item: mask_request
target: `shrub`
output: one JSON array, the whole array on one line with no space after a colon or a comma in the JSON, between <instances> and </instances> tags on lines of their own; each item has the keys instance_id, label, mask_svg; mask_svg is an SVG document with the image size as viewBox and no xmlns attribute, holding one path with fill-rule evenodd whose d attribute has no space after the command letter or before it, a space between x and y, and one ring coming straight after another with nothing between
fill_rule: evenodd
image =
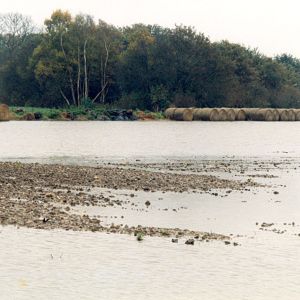
<instances>
[{"instance_id":1,"label":"shrub","mask_svg":"<svg viewBox=\"0 0 300 300\"><path fill-rule=\"evenodd\" d=\"M35 120L39 120L42 119L43 116L41 112L34 112L34 114Z\"/></svg>"},{"instance_id":2,"label":"shrub","mask_svg":"<svg viewBox=\"0 0 300 300\"><path fill-rule=\"evenodd\" d=\"M48 115L48 118L51 119L57 119L60 115L58 111L50 111Z\"/></svg>"}]
</instances>

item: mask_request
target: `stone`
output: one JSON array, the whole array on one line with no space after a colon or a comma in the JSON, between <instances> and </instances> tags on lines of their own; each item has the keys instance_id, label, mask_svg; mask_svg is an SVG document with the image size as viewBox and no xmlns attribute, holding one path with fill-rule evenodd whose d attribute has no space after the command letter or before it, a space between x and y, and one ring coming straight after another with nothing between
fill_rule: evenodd
<instances>
[{"instance_id":1,"label":"stone","mask_svg":"<svg viewBox=\"0 0 300 300\"><path fill-rule=\"evenodd\" d=\"M194 245L194 239L190 239L186 240L185 244L188 245Z\"/></svg>"}]
</instances>

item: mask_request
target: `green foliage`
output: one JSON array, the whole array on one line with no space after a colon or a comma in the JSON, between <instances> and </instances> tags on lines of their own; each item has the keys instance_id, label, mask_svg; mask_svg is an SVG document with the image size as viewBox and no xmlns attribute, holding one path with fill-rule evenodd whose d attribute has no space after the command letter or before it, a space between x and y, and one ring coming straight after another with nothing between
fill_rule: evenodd
<instances>
[{"instance_id":1,"label":"green foliage","mask_svg":"<svg viewBox=\"0 0 300 300\"><path fill-rule=\"evenodd\" d=\"M58 119L62 111L63 110L57 109L45 108L31 107L25 106L27 107L14 107L14 106L9 109L18 117L16 118L20 118L28 114L32 114L34 115L36 120L37 120Z\"/></svg>"},{"instance_id":2,"label":"green foliage","mask_svg":"<svg viewBox=\"0 0 300 300\"><path fill-rule=\"evenodd\" d=\"M285 54L271 58L262 55L258 51L225 41L213 43L204 34L196 32L193 27L179 26L171 29L153 25L136 24L129 27L118 28L101 21L96 22L91 16L79 14L74 17L68 12L57 10L44 22L45 26L43 33L35 31L31 20L21 15L0 15L0 101L13 106L26 106L26 113L40 113L42 119L58 119L66 106L71 118L85 118L90 120L105 118L107 108L148 110L159 112L171 105L186 107L226 106L239 107L300 107L300 60L290 55ZM54 108L49 110L30 111L30 106ZM17 111L16 116L22 117L22 113ZM19 31L13 31L14 25Z\"/></svg>"},{"instance_id":3,"label":"green foliage","mask_svg":"<svg viewBox=\"0 0 300 300\"><path fill-rule=\"evenodd\" d=\"M169 103L168 98L168 92L166 88L162 85L157 85L159 86L152 86L150 90L151 97L151 101L152 107L156 112L158 111L163 110L167 107Z\"/></svg>"},{"instance_id":4,"label":"green foliage","mask_svg":"<svg viewBox=\"0 0 300 300\"><path fill-rule=\"evenodd\" d=\"M91 109L95 108L95 105L90 98L83 98L81 102L83 107L87 109Z\"/></svg>"},{"instance_id":5,"label":"green foliage","mask_svg":"<svg viewBox=\"0 0 300 300\"><path fill-rule=\"evenodd\" d=\"M59 116L60 115L59 112L55 111L50 112L47 116L49 119L57 119Z\"/></svg>"}]
</instances>

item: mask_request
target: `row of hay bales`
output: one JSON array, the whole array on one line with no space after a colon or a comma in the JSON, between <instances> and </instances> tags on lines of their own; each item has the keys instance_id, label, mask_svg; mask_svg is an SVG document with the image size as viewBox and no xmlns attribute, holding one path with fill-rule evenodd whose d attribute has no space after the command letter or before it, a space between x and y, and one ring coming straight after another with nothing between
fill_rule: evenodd
<instances>
[{"instance_id":1,"label":"row of hay bales","mask_svg":"<svg viewBox=\"0 0 300 300\"><path fill-rule=\"evenodd\" d=\"M300 109L280 109L258 108L168 108L165 112L165 116L171 120L182 121L248 121L300 121Z\"/></svg>"},{"instance_id":2,"label":"row of hay bales","mask_svg":"<svg viewBox=\"0 0 300 300\"><path fill-rule=\"evenodd\" d=\"M5 104L0 104L0 121L8 121L10 118L9 107Z\"/></svg>"}]
</instances>

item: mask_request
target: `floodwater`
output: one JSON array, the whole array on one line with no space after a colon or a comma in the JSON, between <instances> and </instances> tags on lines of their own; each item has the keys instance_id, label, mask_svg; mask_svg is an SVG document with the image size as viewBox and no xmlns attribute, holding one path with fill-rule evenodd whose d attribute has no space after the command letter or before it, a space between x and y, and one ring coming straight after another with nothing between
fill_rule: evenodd
<instances>
[{"instance_id":1,"label":"floodwater","mask_svg":"<svg viewBox=\"0 0 300 300\"><path fill-rule=\"evenodd\" d=\"M171 122L165 121L141 122L26 122L0 122L0 158L9 159L23 158L40 159L67 159L76 161L79 156L80 160L107 159L149 158L156 159L177 157L183 159L188 157L193 158L235 156L247 157L252 156L296 156L300 157L300 122Z\"/></svg>"},{"instance_id":2,"label":"floodwater","mask_svg":"<svg viewBox=\"0 0 300 300\"><path fill-rule=\"evenodd\" d=\"M300 190L300 123L235 122L231 123L173 122L9 122L0 124L0 160L9 160L74 163L81 164L100 164L104 161L133 161L138 160L156 162L193 160L197 162L210 159L212 164L231 159L233 166L231 172L211 171L211 174L226 178L242 179L241 173L236 172L237 166L244 165L251 166L243 175L273 175L252 179L270 186L242 193L238 191L228 194L222 190L217 197L210 194L188 193L160 193L134 192L136 206L117 208L75 207L74 212L103 216L105 222L164 227L177 227L232 235L239 246L226 245L222 242L198 242L193 246L184 245L184 239L180 239L178 244L171 243L169 238L156 238L146 237L144 241L138 243L133 236L63 231L48 231L9 227L0 227L0 283L1 299L194 299L263 300L267 299L294 300L300 298L300 202L299 198ZM261 162L276 163L284 162L280 168L264 168ZM269 230L259 230L262 222L275 223ZM125 198L129 191L114 191L119 198ZM143 203L148 200L152 203L147 209Z\"/></svg>"}]
</instances>

